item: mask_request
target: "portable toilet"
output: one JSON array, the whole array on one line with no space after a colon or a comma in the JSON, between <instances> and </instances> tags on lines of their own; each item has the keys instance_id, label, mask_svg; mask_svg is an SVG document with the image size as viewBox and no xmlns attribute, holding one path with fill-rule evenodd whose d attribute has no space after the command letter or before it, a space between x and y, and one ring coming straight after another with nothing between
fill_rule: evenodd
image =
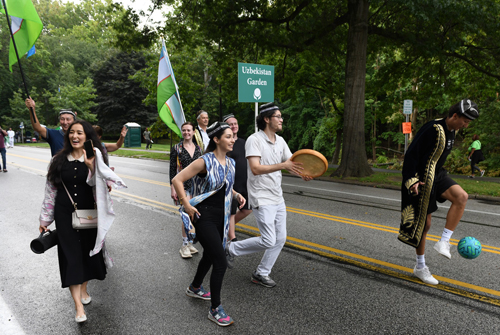
<instances>
[{"instance_id":1,"label":"portable toilet","mask_svg":"<svg viewBox=\"0 0 500 335\"><path fill-rule=\"evenodd\" d=\"M124 125L128 128L128 131L125 137L124 146L125 147L141 147L141 140L142 136L141 131L141 126L138 124L134 122L129 122Z\"/></svg>"}]
</instances>

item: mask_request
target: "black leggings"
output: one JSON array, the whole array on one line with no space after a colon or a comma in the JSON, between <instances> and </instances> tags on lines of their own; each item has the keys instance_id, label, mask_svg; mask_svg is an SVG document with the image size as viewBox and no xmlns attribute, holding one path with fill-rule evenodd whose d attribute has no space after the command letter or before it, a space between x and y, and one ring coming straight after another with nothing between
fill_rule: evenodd
<instances>
[{"instance_id":1,"label":"black leggings","mask_svg":"<svg viewBox=\"0 0 500 335\"><path fill-rule=\"evenodd\" d=\"M473 159L471 162L471 168L472 174L474 174L476 169L478 171L481 172L481 171L482 170L475 165L476 163Z\"/></svg>"},{"instance_id":2,"label":"black leggings","mask_svg":"<svg viewBox=\"0 0 500 335\"><path fill-rule=\"evenodd\" d=\"M215 309L221 304L220 295L223 278L227 267L225 252L222 245L224 222L224 207L214 207L201 204L197 208L201 215L197 222L194 224L196 231L196 235L204 250L203 255L199 263L196 274L192 283L193 287L197 288L201 286L204 278L213 265L210 279L211 301L211 306Z\"/></svg>"}]
</instances>

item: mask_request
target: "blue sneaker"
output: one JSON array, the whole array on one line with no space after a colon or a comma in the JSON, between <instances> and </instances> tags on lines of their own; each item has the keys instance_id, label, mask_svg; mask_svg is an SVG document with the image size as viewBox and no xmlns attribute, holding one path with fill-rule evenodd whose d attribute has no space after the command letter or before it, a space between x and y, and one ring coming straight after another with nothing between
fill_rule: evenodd
<instances>
[{"instance_id":1,"label":"blue sneaker","mask_svg":"<svg viewBox=\"0 0 500 335\"><path fill-rule=\"evenodd\" d=\"M196 289L191 285L187 288L186 292L186 296L187 295L191 297L200 299L205 300L211 300L211 293L205 290L201 284L200 288Z\"/></svg>"},{"instance_id":2,"label":"blue sneaker","mask_svg":"<svg viewBox=\"0 0 500 335\"><path fill-rule=\"evenodd\" d=\"M214 322L220 326L228 326L232 324L234 322L232 318L226 314L221 304L214 311L211 307L209 310L208 317L208 319Z\"/></svg>"}]
</instances>

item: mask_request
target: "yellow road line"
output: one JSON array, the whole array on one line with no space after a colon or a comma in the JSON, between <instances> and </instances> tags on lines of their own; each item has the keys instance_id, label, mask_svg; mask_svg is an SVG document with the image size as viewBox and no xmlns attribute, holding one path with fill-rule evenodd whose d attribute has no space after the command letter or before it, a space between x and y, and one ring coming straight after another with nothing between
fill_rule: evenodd
<instances>
[{"instance_id":1,"label":"yellow road line","mask_svg":"<svg viewBox=\"0 0 500 335\"><path fill-rule=\"evenodd\" d=\"M147 183L154 184L167 187L170 187L170 184L168 183L157 181L141 178L127 175L119 174L118 174L121 178L125 179L129 179L143 182Z\"/></svg>"},{"instance_id":2,"label":"yellow road line","mask_svg":"<svg viewBox=\"0 0 500 335\"><path fill-rule=\"evenodd\" d=\"M416 277L403 274L394 271L381 268L347 258L334 255L323 250L333 252L350 257L405 272L412 274L413 269L382 261L372 258L329 247L302 240L287 236L287 241L291 241L313 247L318 249L314 249L290 242L286 242L287 246L306 251L322 256L348 263L364 268L414 282L420 284L433 287L453 293L490 303L500 306L500 300L475 294L475 293L462 290L440 284L436 286L426 284L422 282ZM439 281L470 289L492 295L500 297L500 291L491 289L440 276L434 275ZM236 225L243 228L236 228L237 231L255 236L260 235L257 228L239 223Z\"/></svg>"},{"instance_id":3,"label":"yellow road line","mask_svg":"<svg viewBox=\"0 0 500 335\"><path fill-rule=\"evenodd\" d=\"M344 223L361 227L373 229L396 234L399 232L399 228L357 220L311 211L291 207L287 207L287 211L293 213L309 216L332 221ZM132 176L119 174L124 178L167 187L170 187L170 183L161 182ZM496 254L500 254L500 247L486 245L482 245L482 251ZM49 161L32 158L14 154L10 156L14 156L48 163ZM437 241L441 238L438 236L429 234L427 238L432 241ZM44 173L47 172L20 165L11 162L12 165L26 168ZM450 239L450 244L457 245L460 240L454 239ZM127 194L131 196L133 195Z\"/></svg>"},{"instance_id":4,"label":"yellow road line","mask_svg":"<svg viewBox=\"0 0 500 335\"><path fill-rule=\"evenodd\" d=\"M383 231L391 233L398 234L400 228L387 226L356 220L326 214L289 207L287 207L287 211L289 212L318 218L337 222L346 223L352 225ZM482 251L491 253L500 254L500 248L492 246L486 245L482 245ZM428 234L427 239L434 241L438 241L442 237L440 236ZM455 239L450 239L450 244L454 245L458 245L459 240Z\"/></svg>"},{"instance_id":5,"label":"yellow road line","mask_svg":"<svg viewBox=\"0 0 500 335\"><path fill-rule=\"evenodd\" d=\"M500 306L500 300L440 284L436 286L428 285L423 283L417 278L394 271L367 264L371 263L388 268L393 269L412 274L413 270L409 268L372 258L322 245L288 236L286 245L293 248L309 252L332 259L351 264L363 268L431 287L462 296ZM288 210L291 212L360 226L392 232L390 229L379 228L384 226L361 221L297 209L288 207ZM179 214L176 206L115 190L114 190L112 195L134 201L149 206ZM500 291L491 289L440 276L434 275L439 281L457 286L500 297ZM258 236L259 229L238 222L236 230L243 233ZM14 163L9 163L15 166L25 168L46 174L46 171L40 170ZM331 254L331 252L345 256L343 257ZM367 263L365 263L350 258L358 259ZM494 251L486 250L484 251L499 253ZM430 240L438 240L431 237ZM158 183L154 181L149 181L152 183ZM138 177L136 180L143 179ZM131 180L130 176L126 176ZM17 156L23 158L27 157Z\"/></svg>"},{"instance_id":6,"label":"yellow road line","mask_svg":"<svg viewBox=\"0 0 500 335\"><path fill-rule=\"evenodd\" d=\"M25 156L18 155L16 154L8 153L8 156L6 157L10 157L12 156L21 158L26 159L42 162L47 163L51 162L49 160L45 160L33 158Z\"/></svg>"}]
</instances>

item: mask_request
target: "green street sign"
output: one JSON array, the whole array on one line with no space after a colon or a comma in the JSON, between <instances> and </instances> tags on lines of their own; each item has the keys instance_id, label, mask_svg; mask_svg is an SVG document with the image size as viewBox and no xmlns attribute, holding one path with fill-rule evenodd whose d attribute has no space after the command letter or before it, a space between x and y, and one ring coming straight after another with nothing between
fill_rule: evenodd
<instances>
[{"instance_id":1,"label":"green street sign","mask_svg":"<svg viewBox=\"0 0 500 335\"><path fill-rule=\"evenodd\" d=\"M274 66L256 64L238 63L238 102L274 102Z\"/></svg>"}]
</instances>

